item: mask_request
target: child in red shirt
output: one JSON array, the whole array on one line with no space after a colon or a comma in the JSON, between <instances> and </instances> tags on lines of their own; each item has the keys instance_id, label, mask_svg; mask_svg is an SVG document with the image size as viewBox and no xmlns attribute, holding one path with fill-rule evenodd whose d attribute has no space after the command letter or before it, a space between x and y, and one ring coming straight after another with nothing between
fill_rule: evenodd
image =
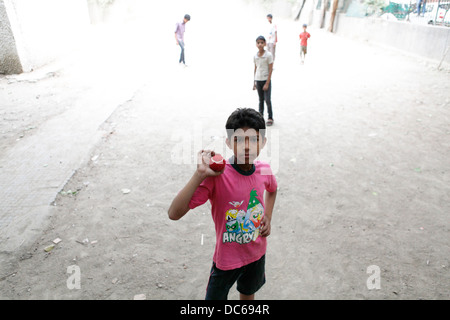
<instances>
[{"instance_id":1,"label":"child in red shirt","mask_svg":"<svg viewBox=\"0 0 450 320\"><path fill-rule=\"evenodd\" d=\"M299 35L301 48L300 55L301 59L301 63L303 64L306 56L307 50L307 40L312 36L305 30L307 29L307 25L305 24L304 23L303 28L304 31Z\"/></svg>"}]
</instances>

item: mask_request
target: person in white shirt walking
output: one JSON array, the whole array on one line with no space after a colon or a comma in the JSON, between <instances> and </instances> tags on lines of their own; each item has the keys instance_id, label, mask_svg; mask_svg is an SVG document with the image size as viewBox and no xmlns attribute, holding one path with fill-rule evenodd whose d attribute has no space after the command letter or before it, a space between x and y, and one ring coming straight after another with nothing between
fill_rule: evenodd
<instances>
[{"instance_id":1,"label":"person in white shirt walking","mask_svg":"<svg viewBox=\"0 0 450 320\"><path fill-rule=\"evenodd\" d=\"M270 25L270 27L267 40L267 47L268 51L272 54L274 62L275 60L275 55L277 40L277 27L273 22L273 18L272 14L267 14L267 19Z\"/></svg>"},{"instance_id":2,"label":"person in white shirt walking","mask_svg":"<svg viewBox=\"0 0 450 320\"><path fill-rule=\"evenodd\" d=\"M190 15L186 14L183 19L183 21L176 24L175 31L175 35L176 45L179 45L181 49L179 63L184 65L185 66L186 66L185 61L185 46L184 39L185 27L186 23L190 21Z\"/></svg>"}]
</instances>

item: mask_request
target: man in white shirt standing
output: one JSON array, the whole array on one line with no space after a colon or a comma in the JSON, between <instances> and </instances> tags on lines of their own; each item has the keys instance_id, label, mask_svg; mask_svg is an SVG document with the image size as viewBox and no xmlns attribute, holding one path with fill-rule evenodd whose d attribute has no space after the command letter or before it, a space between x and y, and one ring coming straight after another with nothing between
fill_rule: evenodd
<instances>
[{"instance_id":1,"label":"man in white shirt standing","mask_svg":"<svg viewBox=\"0 0 450 320\"><path fill-rule=\"evenodd\" d=\"M254 57L254 79L253 90L257 90L259 98L259 111L264 117L264 101L267 106L268 116L267 125L270 126L274 123L273 116L271 98L271 80L273 68L273 58L272 54L263 48L267 45L266 40L263 36L259 36L256 40L256 44L258 51Z\"/></svg>"},{"instance_id":2,"label":"man in white shirt standing","mask_svg":"<svg viewBox=\"0 0 450 320\"><path fill-rule=\"evenodd\" d=\"M277 26L272 22L273 18L272 14L268 14L267 17L267 19L270 25L270 27L267 40L267 47L268 51L272 54L274 61L275 59L275 52L277 40Z\"/></svg>"}]
</instances>

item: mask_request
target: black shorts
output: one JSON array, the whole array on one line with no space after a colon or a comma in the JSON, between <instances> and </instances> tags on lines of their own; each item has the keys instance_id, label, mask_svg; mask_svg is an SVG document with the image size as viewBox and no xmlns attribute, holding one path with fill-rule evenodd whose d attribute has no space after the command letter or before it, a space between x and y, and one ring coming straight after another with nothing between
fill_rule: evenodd
<instances>
[{"instance_id":1,"label":"black shorts","mask_svg":"<svg viewBox=\"0 0 450 320\"><path fill-rule=\"evenodd\" d=\"M213 264L207 287L206 296L205 300L227 300L229 290L237 280L237 290L241 293L247 295L251 295L257 292L265 283L265 254L259 260L239 268L225 271L218 269L214 262Z\"/></svg>"}]
</instances>

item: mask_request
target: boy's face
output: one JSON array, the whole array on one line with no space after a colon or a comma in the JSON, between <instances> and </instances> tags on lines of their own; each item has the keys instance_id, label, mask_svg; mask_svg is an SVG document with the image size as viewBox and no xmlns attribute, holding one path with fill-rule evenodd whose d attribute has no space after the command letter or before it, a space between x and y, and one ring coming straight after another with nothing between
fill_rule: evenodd
<instances>
[{"instance_id":1,"label":"boy's face","mask_svg":"<svg viewBox=\"0 0 450 320\"><path fill-rule=\"evenodd\" d=\"M260 50L264 49L265 45L266 44L264 40L257 40L256 43L257 48Z\"/></svg>"},{"instance_id":2,"label":"boy's face","mask_svg":"<svg viewBox=\"0 0 450 320\"><path fill-rule=\"evenodd\" d=\"M261 150L264 146L267 139L261 135L261 133L251 128L236 129L231 137L232 138L226 140L227 146L233 151L234 155L237 160L237 164L252 164L257 157L258 157Z\"/></svg>"}]
</instances>

